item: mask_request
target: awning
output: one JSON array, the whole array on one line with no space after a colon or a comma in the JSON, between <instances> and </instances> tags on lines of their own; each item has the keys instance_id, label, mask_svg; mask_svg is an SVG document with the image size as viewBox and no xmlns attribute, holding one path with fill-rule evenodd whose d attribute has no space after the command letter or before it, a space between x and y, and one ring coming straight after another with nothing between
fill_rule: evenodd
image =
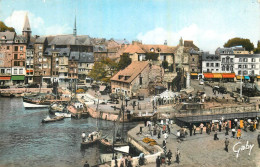
<instances>
[{"instance_id":1,"label":"awning","mask_svg":"<svg viewBox=\"0 0 260 167\"><path fill-rule=\"evenodd\" d=\"M24 75L19 75L21 76L17 75L19 76L13 76L12 75L11 80L24 80Z\"/></svg>"},{"instance_id":2,"label":"awning","mask_svg":"<svg viewBox=\"0 0 260 167\"><path fill-rule=\"evenodd\" d=\"M244 76L245 79L249 80L251 78L248 76Z\"/></svg>"},{"instance_id":3,"label":"awning","mask_svg":"<svg viewBox=\"0 0 260 167\"><path fill-rule=\"evenodd\" d=\"M260 76L257 76L257 79L260 79Z\"/></svg>"},{"instance_id":4,"label":"awning","mask_svg":"<svg viewBox=\"0 0 260 167\"><path fill-rule=\"evenodd\" d=\"M211 73L203 73L205 79L206 78L214 78L213 74Z\"/></svg>"},{"instance_id":5,"label":"awning","mask_svg":"<svg viewBox=\"0 0 260 167\"><path fill-rule=\"evenodd\" d=\"M11 80L11 77L7 76L9 77L5 76L1 76L0 79L1 80Z\"/></svg>"},{"instance_id":6,"label":"awning","mask_svg":"<svg viewBox=\"0 0 260 167\"><path fill-rule=\"evenodd\" d=\"M33 70L26 70L26 74L27 73L33 72Z\"/></svg>"},{"instance_id":7,"label":"awning","mask_svg":"<svg viewBox=\"0 0 260 167\"><path fill-rule=\"evenodd\" d=\"M218 79L222 78L222 75L219 73L213 73L213 77L216 78L220 78Z\"/></svg>"},{"instance_id":8,"label":"awning","mask_svg":"<svg viewBox=\"0 0 260 167\"><path fill-rule=\"evenodd\" d=\"M241 79L241 76L236 76L236 79ZM244 76L242 76L242 79L244 79Z\"/></svg>"},{"instance_id":9,"label":"awning","mask_svg":"<svg viewBox=\"0 0 260 167\"><path fill-rule=\"evenodd\" d=\"M199 74L197 73L191 73L191 76L197 76Z\"/></svg>"},{"instance_id":10,"label":"awning","mask_svg":"<svg viewBox=\"0 0 260 167\"><path fill-rule=\"evenodd\" d=\"M235 78L235 73L222 73L222 77L225 78Z\"/></svg>"}]
</instances>

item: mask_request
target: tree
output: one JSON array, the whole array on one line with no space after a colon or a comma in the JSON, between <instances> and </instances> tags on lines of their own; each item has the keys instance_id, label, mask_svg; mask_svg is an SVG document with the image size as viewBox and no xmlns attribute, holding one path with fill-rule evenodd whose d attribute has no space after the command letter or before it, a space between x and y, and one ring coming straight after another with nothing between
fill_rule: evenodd
<instances>
[{"instance_id":1,"label":"tree","mask_svg":"<svg viewBox=\"0 0 260 167\"><path fill-rule=\"evenodd\" d=\"M168 62L167 61L163 61L162 63L162 67L165 69L169 68L168 67Z\"/></svg>"},{"instance_id":2,"label":"tree","mask_svg":"<svg viewBox=\"0 0 260 167\"><path fill-rule=\"evenodd\" d=\"M229 39L224 45L224 47L231 47L241 45L246 49L244 50L250 51L254 50L254 44L252 43L251 42L249 39L239 38L231 38L233 39Z\"/></svg>"},{"instance_id":3,"label":"tree","mask_svg":"<svg viewBox=\"0 0 260 167\"><path fill-rule=\"evenodd\" d=\"M120 60L118 64L118 70L121 70L125 68L129 65L130 65L132 61L128 53L124 53L124 54L120 56Z\"/></svg>"},{"instance_id":4,"label":"tree","mask_svg":"<svg viewBox=\"0 0 260 167\"><path fill-rule=\"evenodd\" d=\"M104 78L106 78L107 74L107 70L105 68L104 64L101 62L95 62L93 67L91 71L88 75L90 77L97 81L99 81L103 79Z\"/></svg>"},{"instance_id":5,"label":"tree","mask_svg":"<svg viewBox=\"0 0 260 167\"><path fill-rule=\"evenodd\" d=\"M257 44L257 48L255 48L254 53L259 54L260 52L260 39Z\"/></svg>"},{"instance_id":6,"label":"tree","mask_svg":"<svg viewBox=\"0 0 260 167\"><path fill-rule=\"evenodd\" d=\"M148 52L147 54L146 52L146 60L158 61L156 60L158 60L158 56L160 56L156 53L152 52Z\"/></svg>"},{"instance_id":7,"label":"tree","mask_svg":"<svg viewBox=\"0 0 260 167\"><path fill-rule=\"evenodd\" d=\"M8 30L12 32L15 32L15 29L12 27L10 27L6 26L4 22L0 21L0 32L6 32L4 31Z\"/></svg>"}]
</instances>

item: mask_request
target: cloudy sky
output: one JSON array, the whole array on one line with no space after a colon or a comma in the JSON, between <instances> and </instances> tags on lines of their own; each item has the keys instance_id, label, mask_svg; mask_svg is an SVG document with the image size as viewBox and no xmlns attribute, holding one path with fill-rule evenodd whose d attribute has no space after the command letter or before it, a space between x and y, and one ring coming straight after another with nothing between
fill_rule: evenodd
<instances>
[{"instance_id":1,"label":"cloudy sky","mask_svg":"<svg viewBox=\"0 0 260 167\"><path fill-rule=\"evenodd\" d=\"M229 39L235 37L249 38L255 45L260 38L260 0L164 0L0 0L0 20L4 21L8 26L13 26L20 35L23 25L25 12L28 12L33 35L37 35L72 34L74 22L75 14L77 15L77 27L79 35L89 35L92 37L114 38L115 39L140 40L144 43L149 44L163 44L166 39L169 45L176 46L181 36L185 40L193 40L196 45L203 50L212 52L218 47L222 47L225 42Z\"/></svg>"}]
</instances>

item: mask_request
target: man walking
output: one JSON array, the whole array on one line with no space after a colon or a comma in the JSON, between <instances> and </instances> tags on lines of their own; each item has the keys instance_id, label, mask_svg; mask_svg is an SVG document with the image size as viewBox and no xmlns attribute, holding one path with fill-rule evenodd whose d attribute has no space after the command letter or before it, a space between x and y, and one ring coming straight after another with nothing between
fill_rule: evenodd
<instances>
[{"instance_id":1,"label":"man walking","mask_svg":"<svg viewBox=\"0 0 260 167\"><path fill-rule=\"evenodd\" d=\"M228 148L229 142L228 138L226 138L225 143L225 149L228 153Z\"/></svg>"},{"instance_id":2,"label":"man walking","mask_svg":"<svg viewBox=\"0 0 260 167\"><path fill-rule=\"evenodd\" d=\"M178 148L177 147L176 156L176 161L179 165L180 161L180 152Z\"/></svg>"}]
</instances>

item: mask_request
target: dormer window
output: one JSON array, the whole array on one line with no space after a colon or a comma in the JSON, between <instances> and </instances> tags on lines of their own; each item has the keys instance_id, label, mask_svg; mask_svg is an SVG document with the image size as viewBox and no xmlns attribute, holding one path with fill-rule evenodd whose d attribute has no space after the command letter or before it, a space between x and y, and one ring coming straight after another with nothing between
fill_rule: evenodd
<instances>
[{"instance_id":1,"label":"dormer window","mask_svg":"<svg viewBox=\"0 0 260 167\"><path fill-rule=\"evenodd\" d=\"M119 79L123 78L123 75L119 75L118 78Z\"/></svg>"},{"instance_id":2,"label":"dormer window","mask_svg":"<svg viewBox=\"0 0 260 167\"><path fill-rule=\"evenodd\" d=\"M153 52L155 51L154 48L151 48L150 51Z\"/></svg>"},{"instance_id":3,"label":"dormer window","mask_svg":"<svg viewBox=\"0 0 260 167\"><path fill-rule=\"evenodd\" d=\"M125 76L124 80L128 80L130 77L131 76Z\"/></svg>"}]
</instances>

